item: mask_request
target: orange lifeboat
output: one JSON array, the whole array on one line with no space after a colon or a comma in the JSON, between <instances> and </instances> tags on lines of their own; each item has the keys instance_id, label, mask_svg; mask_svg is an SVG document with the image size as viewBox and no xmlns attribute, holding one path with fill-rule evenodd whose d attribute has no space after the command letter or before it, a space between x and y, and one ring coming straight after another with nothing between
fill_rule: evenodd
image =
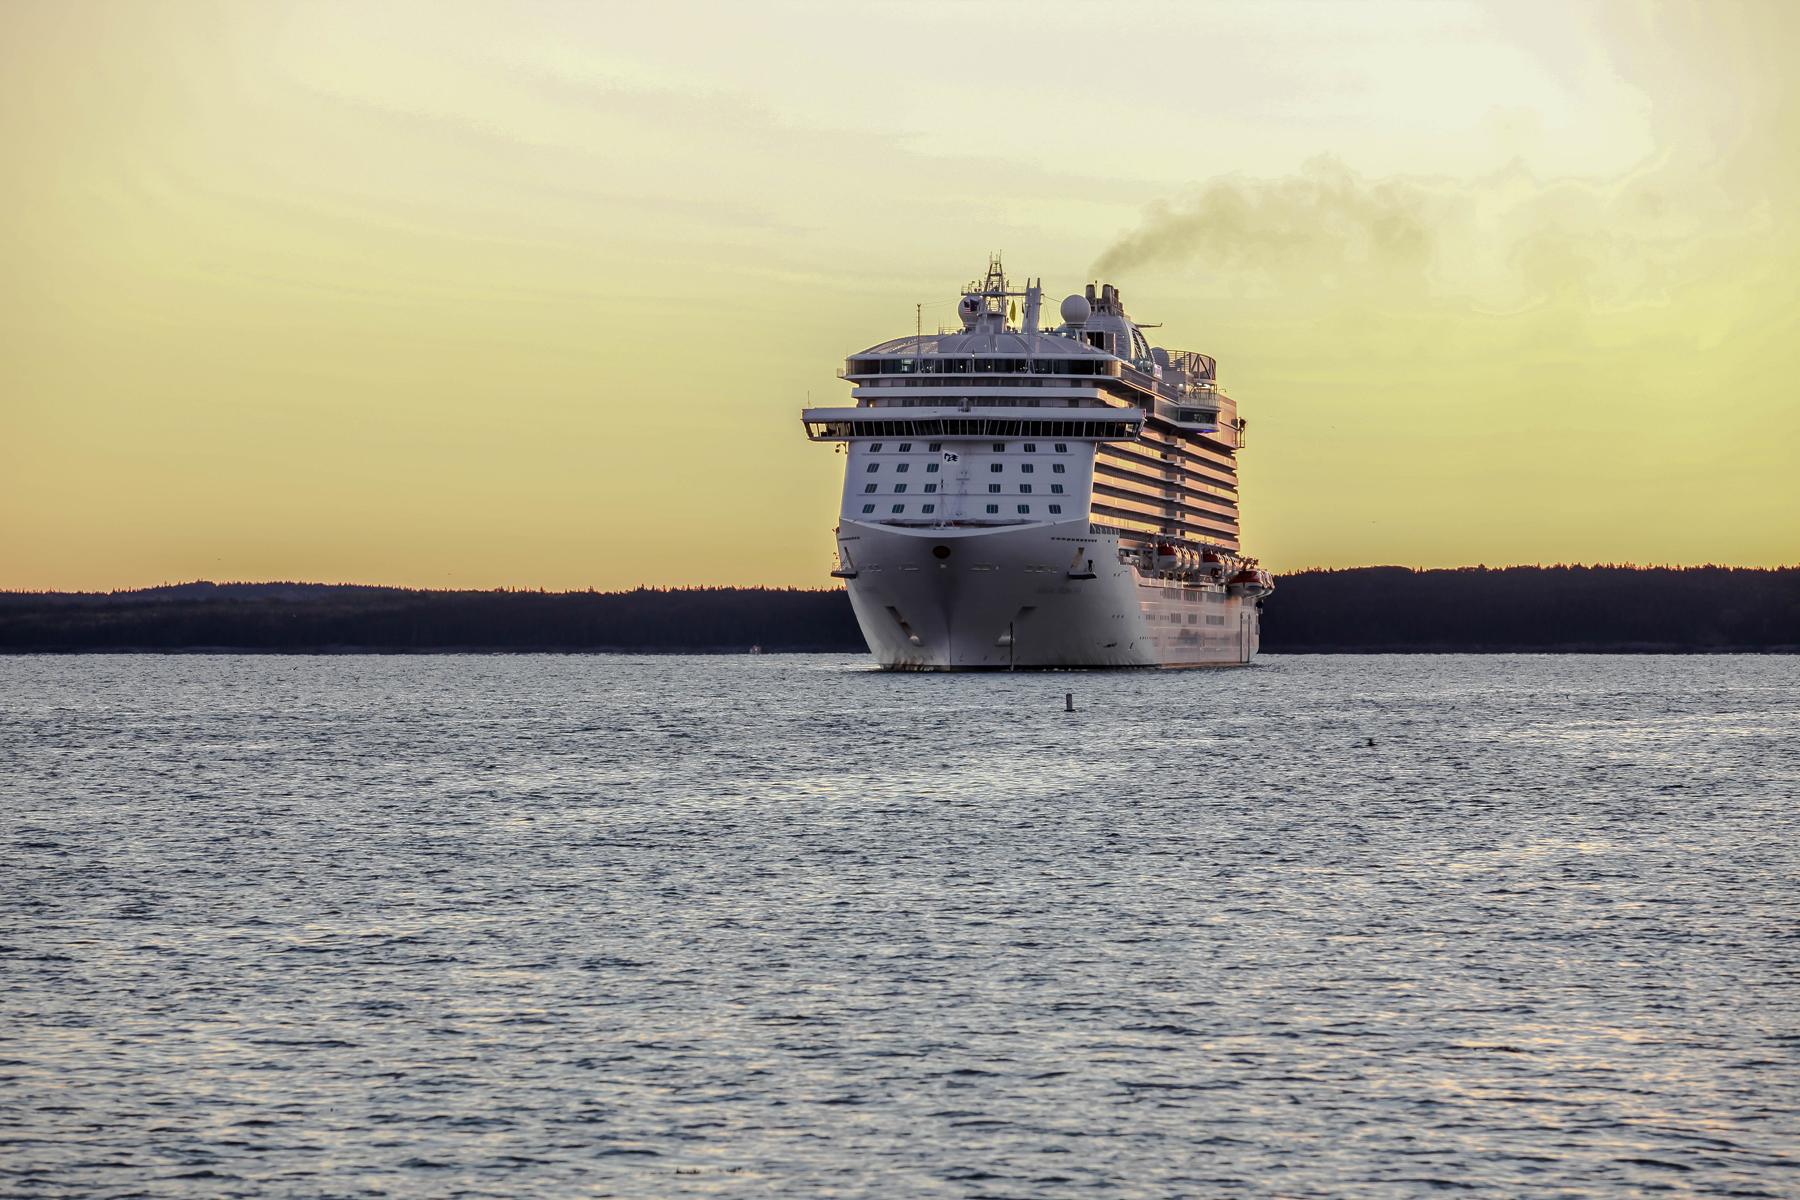
<instances>
[{"instance_id":1,"label":"orange lifeboat","mask_svg":"<svg viewBox=\"0 0 1800 1200\"><path fill-rule=\"evenodd\" d=\"M1154 549L1154 566L1157 571L1172 572L1178 569L1180 558L1176 548L1167 543L1157 543Z\"/></svg>"},{"instance_id":2,"label":"orange lifeboat","mask_svg":"<svg viewBox=\"0 0 1800 1200\"><path fill-rule=\"evenodd\" d=\"M1226 570L1226 566L1222 559L1215 553L1207 550L1201 557L1199 568L1199 573L1202 577L1216 581L1224 577Z\"/></svg>"}]
</instances>

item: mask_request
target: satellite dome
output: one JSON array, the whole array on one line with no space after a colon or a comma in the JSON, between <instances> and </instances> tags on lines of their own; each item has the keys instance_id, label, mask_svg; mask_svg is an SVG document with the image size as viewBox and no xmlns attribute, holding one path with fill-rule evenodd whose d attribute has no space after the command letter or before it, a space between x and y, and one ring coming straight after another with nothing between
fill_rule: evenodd
<instances>
[{"instance_id":1,"label":"satellite dome","mask_svg":"<svg viewBox=\"0 0 1800 1200\"><path fill-rule=\"evenodd\" d=\"M966 294L962 299L959 305L959 314L965 328L972 328L983 309L983 298L978 294Z\"/></svg>"},{"instance_id":2,"label":"satellite dome","mask_svg":"<svg viewBox=\"0 0 1800 1200\"><path fill-rule=\"evenodd\" d=\"M1063 320L1070 325L1083 325L1092 313L1091 306L1083 296L1076 294L1068 296L1062 303L1060 310Z\"/></svg>"}]
</instances>

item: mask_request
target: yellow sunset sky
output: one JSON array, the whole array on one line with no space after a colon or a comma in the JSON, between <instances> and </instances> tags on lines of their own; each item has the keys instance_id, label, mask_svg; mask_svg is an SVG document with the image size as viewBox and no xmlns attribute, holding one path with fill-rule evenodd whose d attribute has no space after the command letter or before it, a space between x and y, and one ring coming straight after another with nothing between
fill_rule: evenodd
<instances>
[{"instance_id":1,"label":"yellow sunset sky","mask_svg":"<svg viewBox=\"0 0 1800 1200\"><path fill-rule=\"evenodd\" d=\"M7 3L0 22L0 589L112 589L199 578L560 589L705 584L828 586L842 457L803 439L798 410L847 395L835 374L847 352L941 321L992 250L1058 298L1095 279L1115 283L1160 344L1212 354L1251 427L1242 461L1246 547L1272 567L1618 561L1768 565L1800 561L1800 4L907 4Z\"/></svg>"}]
</instances>

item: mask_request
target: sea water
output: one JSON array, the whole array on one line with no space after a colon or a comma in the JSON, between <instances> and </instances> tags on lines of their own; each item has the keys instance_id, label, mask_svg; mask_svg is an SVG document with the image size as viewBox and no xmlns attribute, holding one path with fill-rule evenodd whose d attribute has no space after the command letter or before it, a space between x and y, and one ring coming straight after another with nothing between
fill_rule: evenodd
<instances>
[{"instance_id":1,"label":"sea water","mask_svg":"<svg viewBox=\"0 0 1800 1200\"><path fill-rule=\"evenodd\" d=\"M1281 1197L1800 1195L1800 657L1272 656L1248 670L892 676L848 656L108 656L0 658L0 1195L11 1197L643 1196Z\"/></svg>"}]
</instances>

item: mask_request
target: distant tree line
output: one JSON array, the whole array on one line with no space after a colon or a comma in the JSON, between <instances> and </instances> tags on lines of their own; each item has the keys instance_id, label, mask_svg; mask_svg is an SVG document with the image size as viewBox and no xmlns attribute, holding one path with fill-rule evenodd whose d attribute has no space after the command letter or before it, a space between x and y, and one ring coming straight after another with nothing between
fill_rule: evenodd
<instances>
[{"instance_id":1,"label":"distant tree line","mask_svg":"<svg viewBox=\"0 0 1800 1200\"><path fill-rule=\"evenodd\" d=\"M741 652L756 644L768 651L860 652L867 649L843 590L717 588L554 593L523 591L459 592L287 583L215 585L203 582L127 593L0 593L0 651L233 649L291 651L349 648L386 651L493 650ZM1306 571L1280 577L1263 614L1263 648L1271 652L1395 652L1800 650L1800 569L1556 567L1414 571L1400 566Z\"/></svg>"},{"instance_id":2,"label":"distant tree line","mask_svg":"<svg viewBox=\"0 0 1800 1200\"><path fill-rule=\"evenodd\" d=\"M393 651L442 649L744 651L756 644L768 651L858 651L867 649L843 591L720 588L552 593L523 591L439 592L361 589L342 595L329 588L294 599L239 594L228 584L211 596L131 594L104 597L13 594L0 603L0 650L90 650L128 648L168 650L210 647L273 651L342 647Z\"/></svg>"},{"instance_id":3,"label":"distant tree line","mask_svg":"<svg viewBox=\"0 0 1800 1200\"><path fill-rule=\"evenodd\" d=\"M1305 571L1279 577L1262 617L1265 650L1298 652L1443 651L1476 652L1532 650L1625 652L1800 649L1800 568L1756 569L1715 567L1524 566L1490 569L1482 567L1415 571L1401 566Z\"/></svg>"}]
</instances>

